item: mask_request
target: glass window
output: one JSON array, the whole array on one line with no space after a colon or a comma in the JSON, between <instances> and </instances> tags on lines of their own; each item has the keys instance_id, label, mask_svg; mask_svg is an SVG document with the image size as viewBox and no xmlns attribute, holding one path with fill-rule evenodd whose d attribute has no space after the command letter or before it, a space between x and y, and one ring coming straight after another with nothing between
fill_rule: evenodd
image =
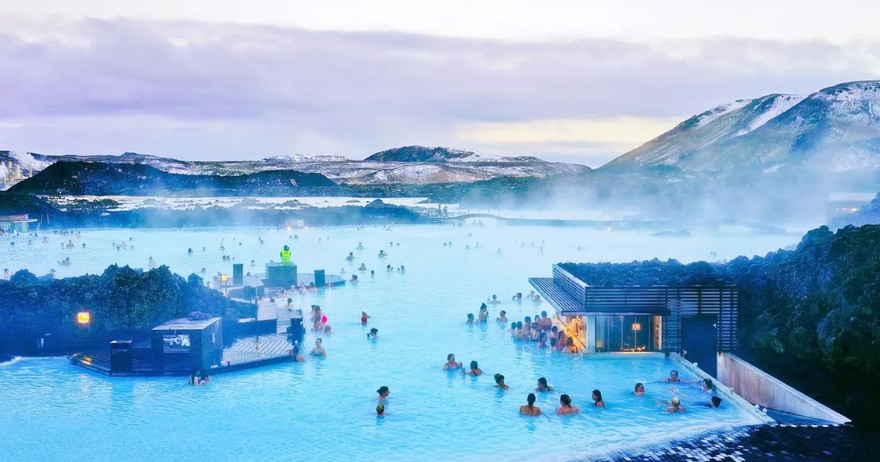
<instances>
[{"instance_id":1,"label":"glass window","mask_svg":"<svg viewBox=\"0 0 880 462\"><path fill-rule=\"evenodd\" d=\"M650 315L613 315L611 316L596 316L596 333L595 348L597 352L622 351L654 351L659 349L657 326L655 317Z\"/></svg>"}]
</instances>

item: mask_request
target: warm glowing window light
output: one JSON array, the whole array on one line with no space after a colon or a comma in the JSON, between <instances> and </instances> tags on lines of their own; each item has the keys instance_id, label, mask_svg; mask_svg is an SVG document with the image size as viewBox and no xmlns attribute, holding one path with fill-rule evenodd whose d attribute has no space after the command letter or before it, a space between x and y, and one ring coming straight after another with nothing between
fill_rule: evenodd
<instances>
[{"instance_id":1,"label":"warm glowing window light","mask_svg":"<svg viewBox=\"0 0 880 462\"><path fill-rule=\"evenodd\" d=\"M632 326L632 330L635 331L640 331L641 329L641 324L639 323L633 323Z\"/></svg>"},{"instance_id":2,"label":"warm glowing window light","mask_svg":"<svg viewBox=\"0 0 880 462\"><path fill-rule=\"evenodd\" d=\"M85 325L89 324L91 319L91 315L90 312L86 311L81 311L77 313L76 318L76 322L81 325Z\"/></svg>"}]
</instances>

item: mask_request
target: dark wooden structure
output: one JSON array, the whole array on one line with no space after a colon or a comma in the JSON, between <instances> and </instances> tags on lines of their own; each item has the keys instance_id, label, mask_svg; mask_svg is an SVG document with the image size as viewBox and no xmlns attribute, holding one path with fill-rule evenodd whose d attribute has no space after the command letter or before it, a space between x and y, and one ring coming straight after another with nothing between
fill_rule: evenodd
<instances>
[{"instance_id":1,"label":"dark wooden structure","mask_svg":"<svg viewBox=\"0 0 880 462\"><path fill-rule=\"evenodd\" d=\"M634 335L643 329L644 320L649 320L650 324L646 330L655 337L652 349L669 352L686 353L682 348L682 339L688 335L682 328L683 321L699 318L710 323L717 333L712 347L715 352L732 351L737 348L738 289L734 286L641 286L597 287L591 286L580 280L558 265L553 265L553 278L529 278L530 283L555 309L558 315L564 319L575 317L586 317L584 337L586 351L596 351L595 340L599 336L597 325L606 317L633 317L629 324Z\"/></svg>"},{"instance_id":2,"label":"dark wooden structure","mask_svg":"<svg viewBox=\"0 0 880 462\"><path fill-rule=\"evenodd\" d=\"M223 340L221 318L215 317L202 320L194 320L186 318L175 319L153 328L151 332L151 349L153 366L158 369L182 370L187 371L208 370L213 366L219 365L222 356Z\"/></svg>"}]
</instances>

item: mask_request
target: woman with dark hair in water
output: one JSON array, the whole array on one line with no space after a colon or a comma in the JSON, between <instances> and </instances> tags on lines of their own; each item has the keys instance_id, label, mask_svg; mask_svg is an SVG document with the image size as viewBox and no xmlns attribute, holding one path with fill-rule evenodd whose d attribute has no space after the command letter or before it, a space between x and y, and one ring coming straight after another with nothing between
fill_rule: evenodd
<instances>
[{"instance_id":1,"label":"woman with dark hair in water","mask_svg":"<svg viewBox=\"0 0 880 462\"><path fill-rule=\"evenodd\" d=\"M504 383L505 378L502 374L498 373L494 374L494 376L496 383L496 388L500 389L501 390L508 390L509 386Z\"/></svg>"},{"instance_id":2,"label":"woman with dark hair in water","mask_svg":"<svg viewBox=\"0 0 880 462\"><path fill-rule=\"evenodd\" d=\"M387 400L388 396L390 395L390 391L388 387L386 386L381 386L377 391L378 395L378 399L379 401L383 401Z\"/></svg>"},{"instance_id":3,"label":"woman with dark hair in water","mask_svg":"<svg viewBox=\"0 0 880 462\"><path fill-rule=\"evenodd\" d=\"M566 415L575 414L579 413L580 409L576 406L572 406L570 396L566 394L562 394L560 397L560 406L557 410L557 415Z\"/></svg>"},{"instance_id":4,"label":"woman with dark hair in water","mask_svg":"<svg viewBox=\"0 0 880 462\"><path fill-rule=\"evenodd\" d=\"M536 416L541 415L541 411L539 407L533 405L536 401L536 397L534 393L530 393L527 397L527 405L520 406L520 414L526 416Z\"/></svg>"},{"instance_id":5,"label":"woman with dark hair in water","mask_svg":"<svg viewBox=\"0 0 880 462\"><path fill-rule=\"evenodd\" d=\"M595 407L604 408L605 404L600 390L596 389L595 388L592 392L592 397L594 404Z\"/></svg>"},{"instance_id":6,"label":"woman with dark hair in water","mask_svg":"<svg viewBox=\"0 0 880 462\"><path fill-rule=\"evenodd\" d=\"M479 367L477 361L474 360L470 362L470 370L466 372L464 372L465 375L472 376L476 377L482 375L482 371Z\"/></svg>"},{"instance_id":7,"label":"woman with dark hair in water","mask_svg":"<svg viewBox=\"0 0 880 462\"><path fill-rule=\"evenodd\" d=\"M553 387L549 386L546 378L542 377L537 380L537 386L536 391L539 392L548 392L553 391Z\"/></svg>"}]
</instances>

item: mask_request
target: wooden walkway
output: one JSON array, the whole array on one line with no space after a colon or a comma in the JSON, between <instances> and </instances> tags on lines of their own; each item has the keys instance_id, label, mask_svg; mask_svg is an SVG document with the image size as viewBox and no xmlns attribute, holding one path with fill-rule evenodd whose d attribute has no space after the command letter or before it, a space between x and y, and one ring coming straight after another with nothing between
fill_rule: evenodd
<instances>
[{"instance_id":1,"label":"wooden walkway","mask_svg":"<svg viewBox=\"0 0 880 462\"><path fill-rule=\"evenodd\" d=\"M265 336L246 337L237 340L231 345L223 350L222 363L225 366L259 361L291 355L293 347L284 335L267 335Z\"/></svg>"}]
</instances>

